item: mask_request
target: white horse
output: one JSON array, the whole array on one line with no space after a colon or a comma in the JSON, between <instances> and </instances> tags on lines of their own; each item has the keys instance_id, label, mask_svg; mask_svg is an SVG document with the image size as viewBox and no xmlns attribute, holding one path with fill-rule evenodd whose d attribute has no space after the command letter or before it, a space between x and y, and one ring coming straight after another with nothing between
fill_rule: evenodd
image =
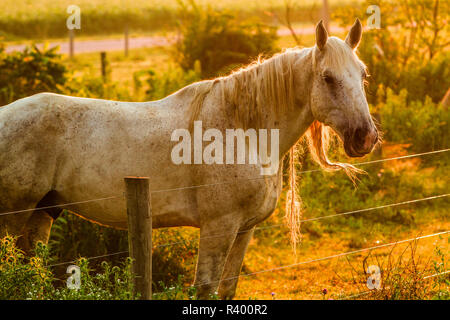
<instances>
[{"instance_id":1,"label":"white horse","mask_svg":"<svg viewBox=\"0 0 450 320\"><path fill-rule=\"evenodd\" d=\"M378 134L370 115L364 92L365 67L355 54L362 32L361 23L357 19L345 41L329 36L320 21L316 28L316 45L311 48L288 50L264 61L258 61L225 77L194 83L159 101L140 103L121 102L79 98L47 93L36 94L0 108L0 213L71 203L124 194L124 176L150 176L152 190L173 189L223 181L227 184L152 193L153 227L191 226L200 228L199 253L195 281L200 299L218 290L222 298L233 298L245 252L255 225L268 218L274 210L282 187L281 168L276 175L259 180L261 166L252 164L175 165L171 160L171 150L175 143L170 141L171 133L177 128L189 128L194 120L203 120L203 127L223 130L237 127L279 129L279 150L281 159L308 130L312 153L324 169L348 168L348 166L329 162L326 155L327 130L330 126L343 141L347 155L352 157L363 156L371 151L378 139ZM19 243L27 249L37 241L47 242L53 220L62 211L60 207L0 216L0 237L7 233L20 236ZM65 208L88 220L107 226L126 229L127 223L125 198L119 197L101 201L73 204Z\"/></svg>"}]
</instances>

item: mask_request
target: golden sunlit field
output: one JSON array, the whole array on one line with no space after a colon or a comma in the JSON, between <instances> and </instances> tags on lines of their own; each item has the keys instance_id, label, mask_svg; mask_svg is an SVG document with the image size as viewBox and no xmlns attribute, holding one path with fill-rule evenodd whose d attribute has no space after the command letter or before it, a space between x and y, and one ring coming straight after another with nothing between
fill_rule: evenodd
<instances>
[{"instance_id":1,"label":"golden sunlit field","mask_svg":"<svg viewBox=\"0 0 450 320\"><path fill-rule=\"evenodd\" d=\"M139 102L161 99L194 82L226 75L261 56L267 58L288 48L316 46L315 24L322 18L329 20L330 35L344 39L358 16L365 28L356 54L366 65L369 76L364 85L367 102L383 141L372 153L356 159L348 157L337 137L331 139L329 157L334 161L351 163L364 170L354 182L343 172L325 172L314 162L304 139L299 141L295 162L297 182L296 190L301 199L301 220L301 240L294 249L290 241L290 230L286 223L286 199L289 188L289 166L285 157L283 188L274 213L257 227L244 259L234 299L277 300L450 300L449 237L450 227L449 200L450 76L449 23L449 1L426 0L328 1L328 15L323 12L323 1L199 0L195 1L113 0L4 0L0 18L0 107L40 92L51 92L80 97ZM128 258L128 233L89 222L61 207L62 213L52 222L47 244L40 242L28 253L9 232L0 213L0 264L0 300L137 299L133 286L132 262ZM153 230L153 299L197 299L196 290L193 286L198 253L198 228L178 227ZM68 44L67 7L74 4L81 8L81 30L75 30L75 48L73 56L53 44ZM80 265L84 286L80 291L66 288L67 266L71 264ZM127 53L105 41L122 39L127 29L131 39L149 40L151 44L129 48ZM369 28L367 7L374 3L381 8L381 27ZM379 267L379 287L375 289L369 283L368 266ZM76 51L90 43L99 50ZM8 150L0 149L0 157L8 158ZM215 293L210 299L221 298Z\"/></svg>"}]
</instances>

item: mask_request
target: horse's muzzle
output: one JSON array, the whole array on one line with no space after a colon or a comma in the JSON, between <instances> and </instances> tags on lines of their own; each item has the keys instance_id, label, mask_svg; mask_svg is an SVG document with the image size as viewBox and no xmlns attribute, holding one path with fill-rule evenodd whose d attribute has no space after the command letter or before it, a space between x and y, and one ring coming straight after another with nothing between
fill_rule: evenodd
<instances>
[{"instance_id":1,"label":"horse's muzzle","mask_svg":"<svg viewBox=\"0 0 450 320\"><path fill-rule=\"evenodd\" d=\"M378 141L378 133L377 129L373 126L367 127L359 127L353 130L349 130L345 133L344 148L348 156L353 157L361 157L371 152Z\"/></svg>"}]
</instances>

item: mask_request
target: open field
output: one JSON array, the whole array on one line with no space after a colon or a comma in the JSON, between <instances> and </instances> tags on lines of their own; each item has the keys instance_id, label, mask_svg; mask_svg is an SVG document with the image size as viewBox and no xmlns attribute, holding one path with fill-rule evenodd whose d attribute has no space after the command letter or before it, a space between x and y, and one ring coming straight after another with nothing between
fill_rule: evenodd
<instances>
[{"instance_id":1,"label":"open field","mask_svg":"<svg viewBox=\"0 0 450 320\"><path fill-rule=\"evenodd\" d=\"M125 57L122 50L109 52L107 55L110 62L111 70L111 81L115 82L125 87L132 92L133 88L133 73L143 70L152 69L159 73L167 71L174 67L172 56L173 52L173 48L169 46L157 46L152 48L131 49L129 52L129 57ZM76 76L80 76L87 75L99 77L101 74L100 55L98 51L95 53L86 53L76 54L73 60L69 59L68 55L63 55L63 60L68 69L74 71ZM280 49L294 47L295 43L291 36L284 36L279 38L277 44ZM306 46L312 46L314 43L314 35L308 34L301 37Z\"/></svg>"},{"instance_id":2,"label":"open field","mask_svg":"<svg viewBox=\"0 0 450 320\"><path fill-rule=\"evenodd\" d=\"M176 12L179 7L177 0L161 1L151 1L141 0L137 1L117 0L110 1L104 0L89 1L85 0L75 2L68 0L59 0L55 1L47 0L36 2L27 0L3 0L3 10L0 14L0 35L7 40L63 38L67 35L66 20L68 16L66 10L70 4L77 4L81 10L81 30L76 31L79 36L122 34L124 29L127 24L131 33L137 33L173 30L176 23ZM234 13L242 20L253 19L257 18L267 23L278 24L277 20L268 14L269 10L283 16L283 0L264 1L262 6L260 1L238 1L234 0L220 1L202 0L197 4L205 4L219 10L226 10ZM294 6L292 13L292 21L312 23L318 20L320 13L320 0L308 0ZM329 2L331 8L357 3L362 1L352 0L341 1L333 0Z\"/></svg>"},{"instance_id":3,"label":"open field","mask_svg":"<svg viewBox=\"0 0 450 320\"><path fill-rule=\"evenodd\" d=\"M269 228L284 223L284 208L280 204L272 217L260 225L262 229L256 231L245 258L238 289L237 299L348 299L358 293L371 292L353 297L357 299L432 299L437 291L433 277L422 281L422 278L448 269L447 261L440 271L436 271L434 262L438 262L442 259L435 250L440 248L446 262L450 250L450 241L448 234L334 258L270 271L280 267L327 257L449 230L448 212L449 200L445 198L432 200L421 203L359 213L346 216L302 223L303 238L295 256L289 241L289 231L286 226ZM353 190L351 197L361 199L374 172L395 176L387 185L380 184L377 190L373 190L373 199L367 199L363 203L343 205L339 195L330 196L328 212L314 209L314 202L320 195L339 192L346 183L341 174L313 172L304 174L305 184L315 181L315 193L301 192L305 210L301 219L306 219L402 201L414 198L419 194L405 196L395 192L398 178L407 184L418 178L423 181L418 185L427 195L444 193L450 180L445 175L449 166L420 168L425 159L413 158L412 159L389 161L376 169L368 167L369 177L363 177L358 187ZM365 271L369 265L378 265L382 271L382 291L369 291L366 285L368 275ZM189 256L184 262L186 266L183 285L189 286L192 281L196 256ZM392 145L386 148L383 158L405 155L400 146ZM187 239L194 239L199 236L195 230L182 228L180 232L185 233ZM449 285L444 283L438 289L448 293ZM408 297L408 286L418 286L413 293ZM327 289L327 294L323 295L323 289ZM437 158L447 156L441 153ZM342 194L342 198L350 196Z\"/></svg>"}]
</instances>

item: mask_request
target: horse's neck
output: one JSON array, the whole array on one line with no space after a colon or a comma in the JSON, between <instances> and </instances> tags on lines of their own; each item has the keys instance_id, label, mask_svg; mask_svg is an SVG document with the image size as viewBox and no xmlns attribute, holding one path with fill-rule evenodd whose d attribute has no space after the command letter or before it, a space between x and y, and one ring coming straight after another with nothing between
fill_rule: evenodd
<instances>
[{"instance_id":1,"label":"horse's neck","mask_svg":"<svg viewBox=\"0 0 450 320\"><path fill-rule=\"evenodd\" d=\"M297 106L293 113L291 117L288 116L284 122L279 124L280 132L279 130L280 157L287 153L304 134L313 122L314 118L311 111L309 105Z\"/></svg>"},{"instance_id":2,"label":"horse's neck","mask_svg":"<svg viewBox=\"0 0 450 320\"><path fill-rule=\"evenodd\" d=\"M285 114L277 115L274 106L265 106L263 112L264 112L265 124L259 129L279 129L279 138L280 156L282 156L298 141L312 123L314 119L311 112L310 103L310 95L312 83L312 50L308 48L299 52L295 64L295 75L294 86L296 101L295 106L291 109L286 111ZM217 129L226 129L233 128L226 125L233 125L237 127L241 127L241 125L236 126L233 120L228 116L221 121L217 121L218 114L232 115L236 106L222 100L222 90L221 86L211 85L207 91L205 102L202 106L202 117L195 118L195 120L205 120L210 123L217 125L226 127ZM157 102L159 105L167 105L168 108L177 107L172 110L173 116L180 115L185 121L187 120L186 113L191 114L196 111L189 106L198 92L197 87L202 84L196 83L190 85L167 97ZM247 128L257 128L252 126L247 126ZM219 113L219 107L223 109Z\"/></svg>"},{"instance_id":3,"label":"horse's neck","mask_svg":"<svg viewBox=\"0 0 450 320\"><path fill-rule=\"evenodd\" d=\"M311 110L310 101L311 103L311 95L313 70L312 65L312 51L310 47L299 52L299 58L295 65L295 75L294 86L296 101L294 108L286 112L286 114L281 116L281 119L273 121L271 127L280 129L280 157L287 153L304 134L314 120Z\"/></svg>"}]
</instances>

